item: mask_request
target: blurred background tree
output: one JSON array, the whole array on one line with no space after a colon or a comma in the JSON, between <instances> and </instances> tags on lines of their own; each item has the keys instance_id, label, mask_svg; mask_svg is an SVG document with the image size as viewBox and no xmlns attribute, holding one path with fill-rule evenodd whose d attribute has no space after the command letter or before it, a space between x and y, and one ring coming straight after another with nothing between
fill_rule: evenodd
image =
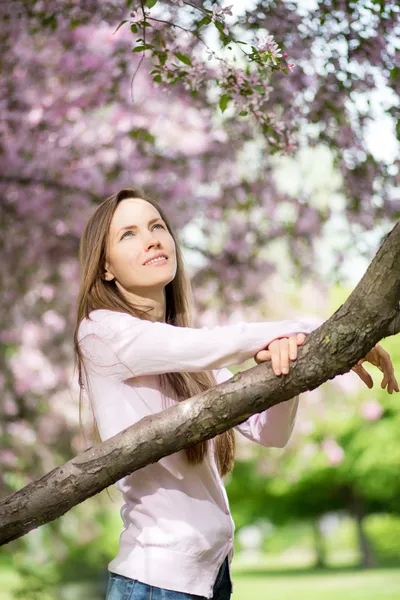
<instances>
[{"instance_id":1,"label":"blurred background tree","mask_svg":"<svg viewBox=\"0 0 400 600\"><path fill-rule=\"evenodd\" d=\"M353 373L347 373L301 397L301 405L294 434L283 452L252 448L237 462L234 473L227 487L232 504L237 512L236 522L239 527L267 519L276 526L304 521L311 526L314 542L315 562L317 566L326 566L327 557L320 525L323 517L333 513L347 515L353 518L361 566L370 567L389 561L400 562L400 544L392 542L390 549L373 534L374 544L367 533L368 527L373 531L378 526L368 525L369 515L386 515L382 522L387 522L387 515L391 515L391 525L396 532L400 531L400 486L397 474L400 462L400 446L398 434L400 411L398 398L380 389L380 377L374 376L374 388L369 390L355 378ZM382 342L390 353L396 369L400 367L400 349L396 339L389 339ZM329 295L342 303L352 290L334 289ZM331 313L337 308L331 300Z\"/></svg>"}]
</instances>

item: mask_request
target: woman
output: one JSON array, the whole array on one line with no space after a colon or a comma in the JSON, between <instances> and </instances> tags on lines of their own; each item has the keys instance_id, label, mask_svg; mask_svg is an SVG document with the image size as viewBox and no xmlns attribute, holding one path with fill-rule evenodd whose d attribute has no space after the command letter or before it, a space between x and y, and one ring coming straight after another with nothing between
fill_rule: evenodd
<instances>
[{"instance_id":1,"label":"woman","mask_svg":"<svg viewBox=\"0 0 400 600\"><path fill-rule=\"evenodd\" d=\"M244 323L212 328L192 328L192 301L190 283L185 273L179 242L164 212L139 189L125 189L103 201L89 220L81 237L80 254L82 276L79 295L75 345L81 389L85 388L92 403L99 441L104 441L151 413L160 411L230 378L231 374L227 367L254 357L257 362L271 359L276 375L288 373L289 359L296 360L298 346L317 325L302 321L290 320L271 323ZM231 517L222 477L232 470L234 458L234 431L230 430L212 439L175 453L134 472L115 483L126 501L120 512L124 525L117 555L108 566L109 572L107 600L211 598L222 600L230 598L232 586L229 567L232 559L234 524ZM253 416L235 428L246 437L265 446L283 447L290 437L298 405L297 397ZM386 383L393 392L397 384L388 366L385 372Z\"/></svg>"}]
</instances>

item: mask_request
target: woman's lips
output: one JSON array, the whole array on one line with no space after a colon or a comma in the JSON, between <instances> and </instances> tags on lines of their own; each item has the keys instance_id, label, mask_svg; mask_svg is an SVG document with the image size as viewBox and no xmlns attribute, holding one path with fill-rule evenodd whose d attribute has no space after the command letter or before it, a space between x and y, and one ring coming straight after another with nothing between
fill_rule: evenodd
<instances>
[{"instance_id":1,"label":"woman's lips","mask_svg":"<svg viewBox=\"0 0 400 600\"><path fill-rule=\"evenodd\" d=\"M167 260L169 259L159 259L156 261L147 263L146 262L144 266L159 266L164 264L169 261Z\"/></svg>"}]
</instances>

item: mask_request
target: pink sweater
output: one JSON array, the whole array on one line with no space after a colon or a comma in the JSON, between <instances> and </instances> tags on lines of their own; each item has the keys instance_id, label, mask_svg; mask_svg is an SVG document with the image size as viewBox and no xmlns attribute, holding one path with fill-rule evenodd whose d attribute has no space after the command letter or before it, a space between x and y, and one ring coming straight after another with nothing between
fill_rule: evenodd
<instances>
[{"instance_id":1,"label":"pink sweater","mask_svg":"<svg viewBox=\"0 0 400 600\"><path fill-rule=\"evenodd\" d=\"M219 384L233 376L226 367L239 364L252 357L274 339L301 332L309 333L318 326L313 320L241 323L231 325L197 328L178 327L164 323L142 320L125 313L101 309L92 311L89 319L82 320L78 333L79 342L84 355L96 419L102 441L108 439L149 414L158 412L176 403L172 392L163 403L159 385L159 374L170 372L195 372L213 370ZM217 470L212 439L210 455L199 466L188 465L184 449L136 471L118 481L115 486L122 492L125 503L121 509L123 525L117 556L107 565L110 571L138 580L149 585L211 598L216 574L226 556L232 561L234 528L224 485ZM293 428L298 405L298 396L253 416L234 428L247 438L265 446L282 447L288 442Z\"/></svg>"}]
</instances>

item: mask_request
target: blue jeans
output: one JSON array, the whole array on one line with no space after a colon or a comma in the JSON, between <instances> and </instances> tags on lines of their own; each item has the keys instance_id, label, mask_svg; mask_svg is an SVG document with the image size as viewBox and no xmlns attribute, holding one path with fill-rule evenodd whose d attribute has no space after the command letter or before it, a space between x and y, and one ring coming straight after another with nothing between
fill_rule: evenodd
<instances>
[{"instance_id":1,"label":"blue jeans","mask_svg":"<svg viewBox=\"0 0 400 600\"><path fill-rule=\"evenodd\" d=\"M204 600L202 596L169 590L145 584L133 579L111 572L110 571L106 596L106 600ZM229 567L228 558L226 558L218 573L214 584L212 600L229 600L231 596L232 590L229 573Z\"/></svg>"}]
</instances>

